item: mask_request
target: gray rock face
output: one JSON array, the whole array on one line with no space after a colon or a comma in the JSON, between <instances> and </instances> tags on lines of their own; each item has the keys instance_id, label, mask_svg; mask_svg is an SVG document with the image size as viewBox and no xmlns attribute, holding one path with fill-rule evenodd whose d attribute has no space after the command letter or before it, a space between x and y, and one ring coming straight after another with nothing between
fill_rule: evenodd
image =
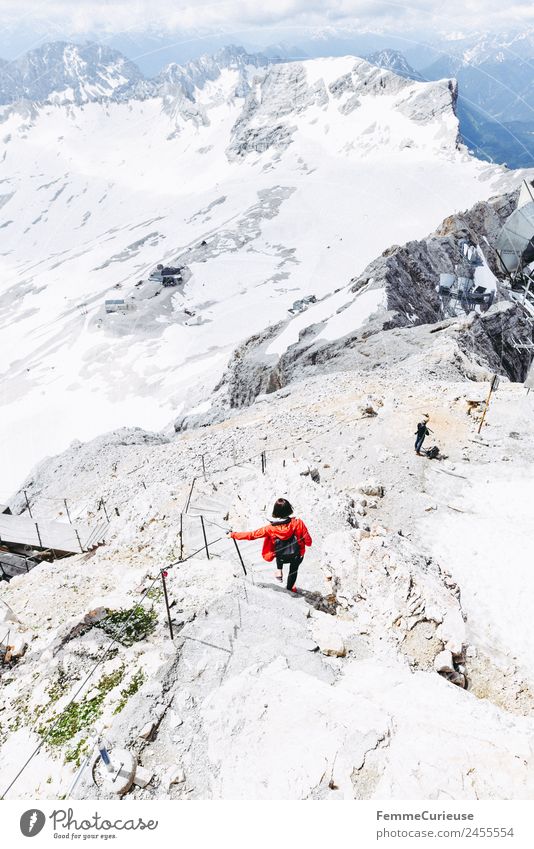
<instances>
[{"instance_id":1,"label":"gray rock face","mask_svg":"<svg viewBox=\"0 0 534 849\"><path fill-rule=\"evenodd\" d=\"M391 247L369 265L360 276L353 281L352 290L355 294L372 280L373 287L385 287L387 296L387 308L395 315L384 324L385 328L435 322L445 318L441 301L436 292L440 273L452 273L461 256L460 241L467 239L478 245L492 272L498 277L502 277L502 269L493 246L500 228L515 206L518 193L513 192L486 202L480 202L465 212L448 217L434 233L422 240L409 242L405 245Z\"/></svg>"},{"instance_id":2,"label":"gray rock face","mask_svg":"<svg viewBox=\"0 0 534 849\"><path fill-rule=\"evenodd\" d=\"M322 105L329 100L324 84L321 80L312 86L308 85L305 67L300 63L290 63L270 67L263 79L258 80L246 98L243 110L232 131L232 141L228 151L229 158L241 157L253 151L261 152L269 148L285 149L291 142L292 133L296 130L296 125L286 124L283 119L302 112L312 105Z\"/></svg>"},{"instance_id":3,"label":"gray rock face","mask_svg":"<svg viewBox=\"0 0 534 849\"><path fill-rule=\"evenodd\" d=\"M414 81L374 66L362 59L355 59L352 70L329 83L328 89L323 80L308 81L305 65L299 62L293 62L271 66L263 77L253 81L242 112L233 129L233 138L228 150L229 159L241 158L251 152L262 152L270 148L283 149L288 148L296 127L290 118L314 106L323 107L330 101L337 102L339 111L346 115L358 108L362 97L369 96L396 95L406 90L406 97L396 104L396 108L409 118L417 122L423 122L440 115L450 114L455 105L457 92L454 81L443 80L414 90Z\"/></svg>"},{"instance_id":4,"label":"gray rock face","mask_svg":"<svg viewBox=\"0 0 534 849\"><path fill-rule=\"evenodd\" d=\"M492 308L487 314L477 315L470 327L461 332L458 337L458 342L462 351L481 365L489 366L494 373L507 375L512 381L523 382L527 375L531 359L531 350L516 347L514 340L521 342L530 342L532 338L532 329L531 320L520 306L508 301L503 301Z\"/></svg>"},{"instance_id":5,"label":"gray rock face","mask_svg":"<svg viewBox=\"0 0 534 849\"><path fill-rule=\"evenodd\" d=\"M209 126L209 119L205 109L197 104L194 100L189 99L180 86L172 88L168 86L164 86L162 93L162 111L175 120L181 118L186 121L190 121L197 126Z\"/></svg>"},{"instance_id":6,"label":"gray rock face","mask_svg":"<svg viewBox=\"0 0 534 849\"><path fill-rule=\"evenodd\" d=\"M374 96L391 95L406 91L406 98L397 104L397 108L407 117L416 122L424 122L437 116L450 114L451 108L454 113L458 93L455 80L442 80L426 86L413 87L414 78L393 68L388 70L383 67L377 67L363 60L357 60L352 71L330 84L329 91L334 98L339 98L348 93L352 96L340 107L343 112L352 111L358 104L358 97L370 95Z\"/></svg>"},{"instance_id":7,"label":"gray rock face","mask_svg":"<svg viewBox=\"0 0 534 849\"><path fill-rule=\"evenodd\" d=\"M347 93L378 96L395 94L411 86L410 81L383 69L370 64L363 60L356 60L352 71L330 84L329 89L333 97L338 98Z\"/></svg>"},{"instance_id":8,"label":"gray rock face","mask_svg":"<svg viewBox=\"0 0 534 849\"><path fill-rule=\"evenodd\" d=\"M265 350L281 325L276 325L252 337L236 349L221 380L214 390L212 398L212 406L209 413L183 417L175 421L175 432L223 420L227 417L229 410L250 406L259 395L275 392L285 385L286 378L277 366L277 358L265 355Z\"/></svg>"},{"instance_id":9,"label":"gray rock face","mask_svg":"<svg viewBox=\"0 0 534 849\"><path fill-rule=\"evenodd\" d=\"M530 360L530 350L516 346L532 342L532 326L523 308L510 300L507 288L500 287L496 304L484 314L471 313L467 320L448 318L436 290L441 272L452 272L461 258L460 242L467 238L478 246L490 268L497 277L503 276L492 244L502 224L516 205L516 192L477 204L466 212L450 216L427 238L388 249L351 282L347 292L357 298L363 290L384 289L386 306L358 327L341 338L330 341L320 336L326 322L309 325L300 331L299 339L279 357L267 353L272 342L285 327L286 323L271 327L248 340L235 351L222 380L216 388L210 412L204 416L182 420L175 426L179 429L226 418L229 410L251 404L258 395L269 394L319 369L325 371L350 368L368 369L397 363L419 351L423 357L427 351L431 369L436 368L431 353L439 331L442 342L446 339L452 344L445 358L449 368L473 379L491 372L502 374L517 382L525 379ZM421 332L413 333L414 327L421 327Z\"/></svg>"},{"instance_id":10,"label":"gray rock face","mask_svg":"<svg viewBox=\"0 0 534 849\"><path fill-rule=\"evenodd\" d=\"M449 114L451 108L455 112L458 95L458 86L454 80L445 80L433 86L429 97L429 90L419 90L410 92L404 103L399 106L400 111L413 121L424 123L437 116Z\"/></svg>"}]
</instances>

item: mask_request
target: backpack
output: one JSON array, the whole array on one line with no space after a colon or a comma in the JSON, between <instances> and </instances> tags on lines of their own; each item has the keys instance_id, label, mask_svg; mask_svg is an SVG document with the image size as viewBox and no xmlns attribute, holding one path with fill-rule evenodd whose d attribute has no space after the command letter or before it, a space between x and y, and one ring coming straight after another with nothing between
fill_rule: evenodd
<instances>
[{"instance_id":1,"label":"backpack","mask_svg":"<svg viewBox=\"0 0 534 849\"><path fill-rule=\"evenodd\" d=\"M275 547L275 554L277 559L281 559L284 562L289 562L294 559L300 557L300 550L296 536L293 533L289 538L284 540L282 539L276 538L274 543Z\"/></svg>"}]
</instances>

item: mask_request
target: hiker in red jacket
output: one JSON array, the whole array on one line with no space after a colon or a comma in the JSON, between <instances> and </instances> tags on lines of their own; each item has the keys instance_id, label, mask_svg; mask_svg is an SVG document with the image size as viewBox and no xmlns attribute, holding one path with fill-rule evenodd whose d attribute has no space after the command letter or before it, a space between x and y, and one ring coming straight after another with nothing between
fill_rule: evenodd
<instances>
[{"instance_id":1,"label":"hiker in red jacket","mask_svg":"<svg viewBox=\"0 0 534 849\"><path fill-rule=\"evenodd\" d=\"M278 581L283 582L283 563L289 563L289 569L286 586L289 591L296 592L295 583L299 567L304 557L305 547L312 545L312 540L304 523L301 519L293 517L293 508L289 501L280 497L274 504L271 520L269 524L254 531L240 532L231 532L227 535L236 540L251 540L264 538L262 556L266 561L271 562L276 559L277 571L275 576Z\"/></svg>"}]
</instances>

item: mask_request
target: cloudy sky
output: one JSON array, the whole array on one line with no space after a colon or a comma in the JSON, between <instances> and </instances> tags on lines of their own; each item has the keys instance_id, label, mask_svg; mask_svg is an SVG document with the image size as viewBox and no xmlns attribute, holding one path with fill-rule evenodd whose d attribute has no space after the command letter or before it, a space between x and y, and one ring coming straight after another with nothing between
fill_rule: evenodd
<instances>
[{"instance_id":1,"label":"cloudy sky","mask_svg":"<svg viewBox=\"0 0 534 849\"><path fill-rule=\"evenodd\" d=\"M213 3L202 0L99 0L0 0L0 8L4 22L44 22L56 27L82 32L95 28L112 31L128 29L142 31L152 26L172 32L192 30L198 28L287 26L304 27L340 27L393 28L397 26L429 30L433 28L451 32L473 28L501 28L533 21L534 14L531 0L513 0L509 4L498 0L420 0L399 3L392 0L270 0L266 4L253 0L217 0Z\"/></svg>"},{"instance_id":2,"label":"cloudy sky","mask_svg":"<svg viewBox=\"0 0 534 849\"><path fill-rule=\"evenodd\" d=\"M450 0L409 0L405 2L390 0L272 0L262 3L257 0L217 0L213 3L202 0L0 0L0 56L10 59L45 40L90 37L108 41L116 46L129 47L126 52L139 55L165 50L164 43L181 47L183 52L198 53L198 45L205 41L208 49L219 41L261 46L283 41L287 44L302 45L305 41L357 37L366 32L395 34L409 40L432 40L438 35L453 39L481 30L500 31L534 26L534 5L531 0Z\"/></svg>"}]
</instances>

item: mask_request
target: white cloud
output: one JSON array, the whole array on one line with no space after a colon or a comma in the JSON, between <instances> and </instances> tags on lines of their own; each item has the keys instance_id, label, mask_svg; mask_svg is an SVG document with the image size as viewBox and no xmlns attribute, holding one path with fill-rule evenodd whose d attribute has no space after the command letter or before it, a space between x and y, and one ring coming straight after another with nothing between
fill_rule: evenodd
<instances>
[{"instance_id":1,"label":"white cloud","mask_svg":"<svg viewBox=\"0 0 534 849\"><path fill-rule=\"evenodd\" d=\"M48 27L51 32L62 31L67 34L101 31L109 33L125 31L139 32L151 29L167 33L219 31L228 32L267 27L321 28L325 27L384 30L389 29L448 32L455 30L506 28L517 25L534 23L534 11L532 1L518 0L503 5L502 0L415 0L408 2L390 0L271 0L262 4L255 0L217 0L210 2L197 0L45 0L0 0L0 24Z\"/></svg>"}]
</instances>

